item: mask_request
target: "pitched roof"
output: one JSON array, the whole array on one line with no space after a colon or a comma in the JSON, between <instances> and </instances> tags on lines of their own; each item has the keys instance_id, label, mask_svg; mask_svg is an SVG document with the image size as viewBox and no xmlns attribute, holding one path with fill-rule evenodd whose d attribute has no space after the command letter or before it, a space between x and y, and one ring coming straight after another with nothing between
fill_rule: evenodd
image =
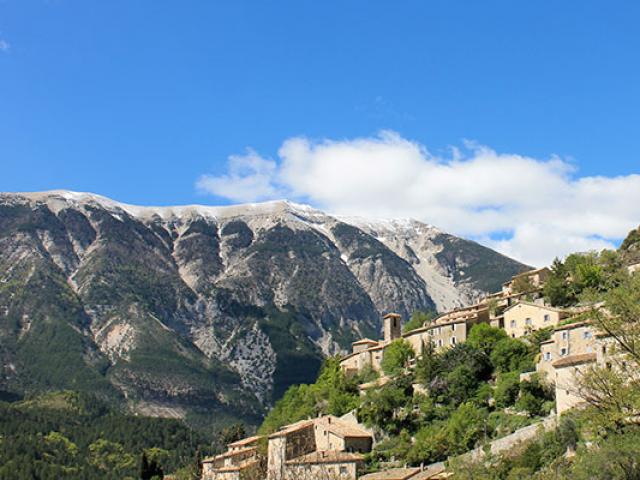
<instances>
[{"instance_id":1,"label":"pitched roof","mask_svg":"<svg viewBox=\"0 0 640 480\"><path fill-rule=\"evenodd\" d=\"M226 446L229 448L236 448L245 446L250 445L257 442L258 441L263 437L259 435L255 435L257 436L253 436L238 440L238 441L231 443Z\"/></svg>"},{"instance_id":2,"label":"pitched roof","mask_svg":"<svg viewBox=\"0 0 640 480\"><path fill-rule=\"evenodd\" d=\"M341 420L334 416L325 416L317 419L317 423L322 423L328 431L342 438L368 438L372 437L372 434L358 426Z\"/></svg>"},{"instance_id":3,"label":"pitched roof","mask_svg":"<svg viewBox=\"0 0 640 480\"><path fill-rule=\"evenodd\" d=\"M596 353L586 353L584 354L579 354L563 357L551 363L554 368L561 368L581 364L593 362L596 360Z\"/></svg>"},{"instance_id":4,"label":"pitched roof","mask_svg":"<svg viewBox=\"0 0 640 480\"><path fill-rule=\"evenodd\" d=\"M357 453L346 452L340 451L317 451L285 461L288 464L307 464L330 463L345 463L362 462L364 459L364 455Z\"/></svg>"},{"instance_id":5,"label":"pitched roof","mask_svg":"<svg viewBox=\"0 0 640 480\"><path fill-rule=\"evenodd\" d=\"M379 342L368 338L364 338L357 341L353 342L352 341L352 345L366 344L378 344Z\"/></svg>"},{"instance_id":6,"label":"pitched roof","mask_svg":"<svg viewBox=\"0 0 640 480\"><path fill-rule=\"evenodd\" d=\"M383 319L392 318L401 318L401 315L396 313L392 313L394 312L390 313L389 313L384 316Z\"/></svg>"},{"instance_id":7,"label":"pitched roof","mask_svg":"<svg viewBox=\"0 0 640 480\"><path fill-rule=\"evenodd\" d=\"M420 468L396 468L382 471L365 475L359 478L361 480L402 480L411 479L417 474L421 472Z\"/></svg>"},{"instance_id":8,"label":"pitched roof","mask_svg":"<svg viewBox=\"0 0 640 480\"><path fill-rule=\"evenodd\" d=\"M521 305L531 306L539 308L543 310L551 311L561 313L570 313L565 310L549 306L543 305L525 301L520 301L506 308L503 313Z\"/></svg>"},{"instance_id":9,"label":"pitched roof","mask_svg":"<svg viewBox=\"0 0 640 480\"><path fill-rule=\"evenodd\" d=\"M558 326L554 328L554 331L568 330L571 329L586 326L590 325L588 324L590 323L583 321L575 321L577 322L563 324Z\"/></svg>"},{"instance_id":10,"label":"pitched roof","mask_svg":"<svg viewBox=\"0 0 640 480\"><path fill-rule=\"evenodd\" d=\"M313 420L302 420L286 426L277 432L274 433L268 436L269 439L288 435L306 428L313 426L314 422Z\"/></svg>"},{"instance_id":11,"label":"pitched roof","mask_svg":"<svg viewBox=\"0 0 640 480\"><path fill-rule=\"evenodd\" d=\"M212 457L208 457L203 460L203 463L208 463L216 461L243 455L250 454L256 451L258 447L249 447L233 451L228 451L218 455Z\"/></svg>"}]
</instances>

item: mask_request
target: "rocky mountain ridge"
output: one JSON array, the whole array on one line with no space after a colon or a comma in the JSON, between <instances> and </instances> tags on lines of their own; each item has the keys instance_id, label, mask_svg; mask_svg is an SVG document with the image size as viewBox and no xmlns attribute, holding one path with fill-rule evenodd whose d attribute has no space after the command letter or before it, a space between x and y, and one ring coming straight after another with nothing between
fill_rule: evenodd
<instances>
[{"instance_id":1,"label":"rocky mountain ridge","mask_svg":"<svg viewBox=\"0 0 640 480\"><path fill-rule=\"evenodd\" d=\"M140 207L119 203L98 195L65 191L0 195L0 390L21 392L45 388L91 388L120 399L140 413L170 416L238 415L259 417L267 406L291 384L312 380L323 356L344 350L354 338L378 335L380 315L393 309L407 317L413 310L436 309L442 311L468 304L526 267L475 243L454 237L416 220L373 220L332 216L307 206L284 201L224 207Z\"/></svg>"}]
</instances>

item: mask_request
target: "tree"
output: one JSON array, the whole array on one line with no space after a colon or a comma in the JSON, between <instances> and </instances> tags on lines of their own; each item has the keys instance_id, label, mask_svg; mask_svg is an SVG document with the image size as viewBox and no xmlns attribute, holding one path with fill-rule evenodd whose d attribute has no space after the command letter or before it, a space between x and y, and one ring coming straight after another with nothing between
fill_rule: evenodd
<instances>
[{"instance_id":1,"label":"tree","mask_svg":"<svg viewBox=\"0 0 640 480\"><path fill-rule=\"evenodd\" d=\"M381 364L381 367L384 373L389 376L398 376L408 365L409 360L415 357L415 352L409 343L403 339L394 340L385 350Z\"/></svg>"},{"instance_id":2,"label":"tree","mask_svg":"<svg viewBox=\"0 0 640 480\"><path fill-rule=\"evenodd\" d=\"M529 350L526 344L516 339L508 338L504 338L496 344L490 356L491 362L496 370L500 372L519 371L532 361L529 356Z\"/></svg>"},{"instance_id":3,"label":"tree","mask_svg":"<svg viewBox=\"0 0 640 480\"><path fill-rule=\"evenodd\" d=\"M571 294L568 286L567 279L568 272L562 261L557 258L553 262L551 268L551 273L545 283L543 290L544 297L546 302L553 306L560 307L568 306L576 300Z\"/></svg>"},{"instance_id":4,"label":"tree","mask_svg":"<svg viewBox=\"0 0 640 480\"><path fill-rule=\"evenodd\" d=\"M447 424L447 439L451 453L462 453L467 451L474 447L476 443L485 434L487 413L485 409L479 408L472 403L462 403L458 408L451 416Z\"/></svg>"},{"instance_id":5,"label":"tree","mask_svg":"<svg viewBox=\"0 0 640 480\"><path fill-rule=\"evenodd\" d=\"M498 377L494 393L494 397L497 407L502 408L506 408L514 404L518 396L520 389L520 376L518 372L508 372L506 373L501 373Z\"/></svg>"},{"instance_id":6,"label":"tree","mask_svg":"<svg viewBox=\"0 0 640 480\"><path fill-rule=\"evenodd\" d=\"M222 443L225 445L235 442L245 437L246 433L245 428L243 423L235 423L231 425L222 429L220 435Z\"/></svg>"},{"instance_id":7,"label":"tree","mask_svg":"<svg viewBox=\"0 0 640 480\"><path fill-rule=\"evenodd\" d=\"M412 313L410 320L403 326L403 332L407 332L415 329L423 327L426 323L430 323L437 315L434 311L421 311L417 310Z\"/></svg>"},{"instance_id":8,"label":"tree","mask_svg":"<svg viewBox=\"0 0 640 480\"><path fill-rule=\"evenodd\" d=\"M485 354L490 355L496 344L501 340L507 338L507 334L503 329L492 327L484 322L473 326L469 333L466 343L484 352Z\"/></svg>"},{"instance_id":9,"label":"tree","mask_svg":"<svg viewBox=\"0 0 640 480\"><path fill-rule=\"evenodd\" d=\"M421 355L417 361L415 370L416 380L426 386L429 386L431 383L441 371L442 367L439 357L435 352L434 345L430 342L423 345Z\"/></svg>"}]
</instances>

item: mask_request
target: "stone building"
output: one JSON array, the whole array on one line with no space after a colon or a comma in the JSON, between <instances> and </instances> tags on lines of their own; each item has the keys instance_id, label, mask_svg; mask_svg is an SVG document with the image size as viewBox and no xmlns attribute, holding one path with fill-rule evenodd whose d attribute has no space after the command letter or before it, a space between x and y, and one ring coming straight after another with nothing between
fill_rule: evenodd
<instances>
[{"instance_id":1,"label":"stone building","mask_svg":"<svg viewBox=\"0 0 640 480\"><path fill-rule=\"evenodd\" d=\"M556 410L559 414L584 402L580 392L578 381L580 373L597 361L598 350L602 350L604 337L598 334L588 322L576 322L556 327L550 339L540 344L540 356L536 368L542 380L555 388L556 404Z\"/></svg>"},{"instance_id":2,"label":"stone building","mask_svg":"<svg viewBox=\"0 0 640 480\"><path fill-rule=\"evenodd\" d=\"M253 436L227 445L227 451L219 455L213 457L205 458L202 463L202 480L240 480L241 473L246 470L256 466L258 462L257 453L257 445L262 437L258 436Z\"/></svg>"},{"instance_id":3,"label":"stone building","mask_svg":"<svg viewBox=\"0 0 640 480\"><path fill-rule=\"evenodd\" d=\"M402 320L400 315L393 313L383 316L383 339L379 341L375 341L370 339L362 339L352 343L352 353L342 358L341 363L342 370L348 375L353 375L358 373L366 366L370 366L376 371L380 371L385 346L402 336Z\"/></svg>"},{"instance_id":4,"label":"stone building","mask_svg":"<svg viewBox=\"0 0 640 480\"><path fill-rule=\"evenodd\" d=\"M373 438L371 434L358 425L332 416L326 416L315 419L302 421L285 427L268 437L267 480L282 480L332 478L343 480L356 480L357 470L363 459L362 453L370 452L372 446Z\"/></svg>"},{"instance_id":5,"label":"stone building","mask_svg":"<svg viewBox=\"0 0 640 480\"><path fill-rule=\"evenodd\" d=\"M570 312L541 304L520 301L504 310L503 315L505 332L512 338L516 338L524 336L535 330L556 326L564 319L570 316Z\"/></svg>"}]
</instances>

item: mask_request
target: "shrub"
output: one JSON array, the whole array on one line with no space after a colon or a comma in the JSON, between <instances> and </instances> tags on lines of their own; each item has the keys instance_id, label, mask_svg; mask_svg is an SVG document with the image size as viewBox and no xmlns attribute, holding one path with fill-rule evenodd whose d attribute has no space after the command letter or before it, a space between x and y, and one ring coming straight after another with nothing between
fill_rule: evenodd
<instances>
[{"instance_id":1,"label":"shrub","mask_svg":"<svg viewBox=\"0 0 640 480\"><path fill-rule=\"evenodd\" d=\"M408 364L409 360L415 357L415 352L409 343L401 338L393 342L385 349L383 358L381 363L381 367L384 373L389 376L396 376L400 374Z\"/></svg>"}]
</instances>

